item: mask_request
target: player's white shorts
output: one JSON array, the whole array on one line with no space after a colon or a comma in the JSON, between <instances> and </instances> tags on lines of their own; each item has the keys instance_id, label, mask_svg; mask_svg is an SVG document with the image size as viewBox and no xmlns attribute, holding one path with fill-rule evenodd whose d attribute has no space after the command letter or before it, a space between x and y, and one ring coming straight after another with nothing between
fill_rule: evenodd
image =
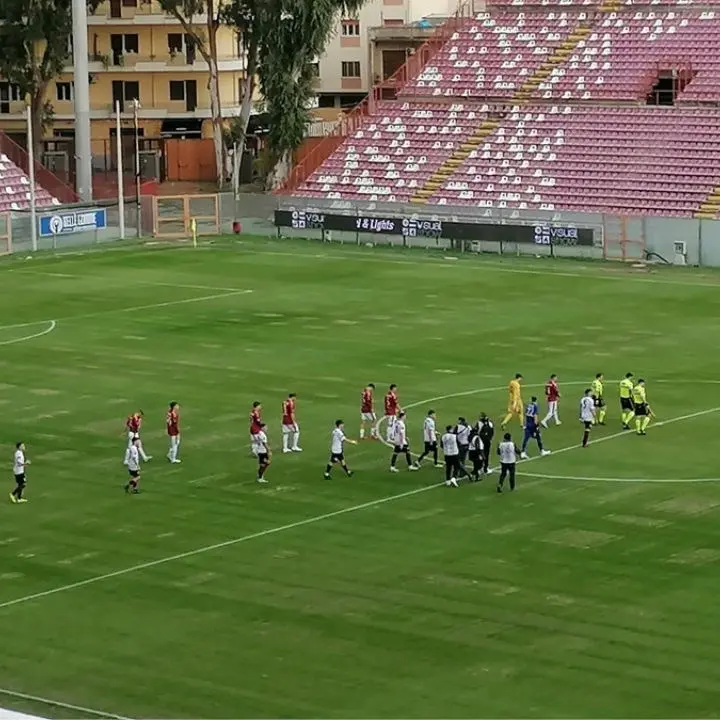
<instances>
[{"instance_id":1,"label":"player's white shorts","mask_svg":"<svg viewBox=\"0 0 720 720\"><path fill-rule=\"evenodd\" d=\"M298 427L297 424L283 424L282 427L282 433L285 434L289 434L294 433L298 431Z\"/></svg>"},{"instance_id":2,"label":"player's white shorts","mask_svg":"<svg viewBox=\"0 0 720 720\"><path fill-rule=\"evenodd\" d=\"M372 413L367 413L363 412L362 414L361 412L361 420L367 422L375 422L376 420L376 414L371 412Z\"/></svg>"}]
</instances>

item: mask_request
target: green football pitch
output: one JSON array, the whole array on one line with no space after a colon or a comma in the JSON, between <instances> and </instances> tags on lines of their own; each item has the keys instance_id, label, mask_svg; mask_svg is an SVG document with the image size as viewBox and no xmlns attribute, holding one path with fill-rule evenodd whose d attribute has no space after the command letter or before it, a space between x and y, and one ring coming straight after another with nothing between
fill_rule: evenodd
<instances>
[{"instance_id":1,"label":"green football pitch","mask_svg":"<svg viewBox=\"0 0 720 720\"><path fill-rule=\"evenodd\" d=\"M247 238L200 247L141 247L7 261L0 265L1 430L6 468L0 515L0 706L51 717L716 717L720 708L720 643L716 610L720 586L720 366L720 274L669 269L643 273L612 265L495 258L453 260L429 254ZM360 390L372 380L379 400L390 382L398 383L414 449L420 446L422 417L432 406L441 425L485 411L497 420L505 409L507 380L516 372L524 373L526 400L554 372L560 376L562 424L543 433L552 455L522 464L516 493L495 494L493 478L449 490L434 467L390 475L388 447L371 440L346 448L354 478L322 479L333 421L343 417L349 437L357 436ZM252 400L263 401L271 443L279 447L281 401L289 391L297 392L303 454L275 455L266 486L258 486L247 440L247 418ZM645 437L621 432L616 381L629 370L645 379L656 418ZM137 408L145 410L144 445L155 458L143 468L142 495L124 495L124 417ZM581 392L598 371L605 372L609 419L583 451L577 409ZM182 404L182 465L167 464L164 412L171 399ZM26 505L10 505L13 445L24 439L30 460Z\"/></svg>"}]
</instances>

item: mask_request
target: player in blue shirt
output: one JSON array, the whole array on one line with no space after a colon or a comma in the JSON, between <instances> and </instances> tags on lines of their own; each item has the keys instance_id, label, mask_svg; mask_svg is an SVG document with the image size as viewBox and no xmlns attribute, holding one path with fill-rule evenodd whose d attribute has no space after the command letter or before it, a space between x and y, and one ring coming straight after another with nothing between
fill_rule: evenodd
<instances>
[{"instance_id":1,"label":"player in blue shirt","mask_svg":"<svg viewBox=\"0 0 720 720\"><path fill-rule=\"evenodd\" d=\"M530 402L526 405L524 413L524 433L521 451L521 459L529 459L526 451L528 443L531 439L535 439L542 457L551 453L549 450L544 450L540 431L539 410L536 396L532 396Z\"/></svg>"}]
</instances>

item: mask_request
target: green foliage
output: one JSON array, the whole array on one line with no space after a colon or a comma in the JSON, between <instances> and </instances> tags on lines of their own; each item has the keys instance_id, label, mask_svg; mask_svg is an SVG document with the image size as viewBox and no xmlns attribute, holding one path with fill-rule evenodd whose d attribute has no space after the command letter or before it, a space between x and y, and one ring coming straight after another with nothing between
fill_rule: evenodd
<instances>
[{"instance_id":1,"label":"green foliage","mask_svg":"<svg viewBox=\"0 0 720 720\"><path fill-rule=\"evenodd\" d=\"M0 42L4 51L0 54L0 74L11 83L18 85L23 95L36 96L39 90L44 91L48 82L60 74L69 60L69 39L72 29L71 0L0 0ZM91 11L97 6L99 0L93 0L87 5ZM45 42L42 54L38 54L39 44Z\"/></svg>"},{"instance_id":2,"label":"green foliage","mask_svg":"<svg viewBox=\"0 0 720 720\"><path fill-rule=\"evenodd\" d=\"M311 64L324 50L331 36L339 14L353 14L364 4L362 0L246 0L232 0L223 7L222 20L236 28L243 36L246 48L256 47L256 57L248 57L248 66L255 62L270 121L269 148L276 161L296 149L302 141L310 118L309 109L311 99L314 94Z\"/></svg>"}]
</instances>

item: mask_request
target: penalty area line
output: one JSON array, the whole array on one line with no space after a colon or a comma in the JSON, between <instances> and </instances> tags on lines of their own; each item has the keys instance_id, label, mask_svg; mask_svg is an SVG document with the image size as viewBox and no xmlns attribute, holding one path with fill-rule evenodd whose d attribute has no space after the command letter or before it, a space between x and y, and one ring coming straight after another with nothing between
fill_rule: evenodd
<instances>
[{"instance_id":1,"label":"penalty area line","mask_svg":"<svg viewBox=\"0 0 720 720\"><path fill-rule=\"evenodd\" d=\"M193 297L129 307L119 307L89 313L67 316L53 320L44 320L4 325L0 326L0 330L28 327L50 322L55 323L99 317L112 314L129 313L140 311L208 301L251 294L254 290L248 289L238 289L233 291Z\"/></svg>"},{"instance_id":2,"label":"penalty area line","mask_svg":"<svg viewBox=\"0 0 720 720\"><path fill-rule=\"evenodd\" d=\"M106 718L112 720L129 720L128 718L116 714L110 713L47 698L15 691L5 688L0 688L0 695L53 707L61 708L76 713L80 713L99 718Z\"/></svg>"}]
</instances>

